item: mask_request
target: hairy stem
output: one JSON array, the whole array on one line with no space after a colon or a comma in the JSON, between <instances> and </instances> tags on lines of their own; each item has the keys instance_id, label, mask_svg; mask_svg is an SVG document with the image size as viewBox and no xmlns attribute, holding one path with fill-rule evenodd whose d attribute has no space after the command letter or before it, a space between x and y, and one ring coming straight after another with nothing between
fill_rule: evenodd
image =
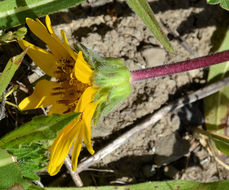
<instances>
[{"instance_id":1,"label":"hairy stem","mask_svg":"<svg viewBox=\"0 0 229 190\"><path fill-rule=\"evenodd\" d=\"M143 80L156 77L161 76L178 73L196 69L201 68L207 67L212 65L224 62L229 60L229 50L228 50L206 56L193 59L179 62L171 64L154 67L141 70L133 71L131 72L132 82L136 81Z\"/></svg>"}]
</instances>

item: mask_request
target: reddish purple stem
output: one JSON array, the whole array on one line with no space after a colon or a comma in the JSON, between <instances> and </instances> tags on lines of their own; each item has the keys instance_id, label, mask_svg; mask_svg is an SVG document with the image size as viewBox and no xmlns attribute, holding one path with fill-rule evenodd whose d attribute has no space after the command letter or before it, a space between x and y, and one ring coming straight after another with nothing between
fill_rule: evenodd
<instances>
[{"instance_id":1,"label":"reddish purple stem","mask_svg":"<svg viewBox=\"0 0 229 190\"><path fill-rule=\"evenodd\" d=\"M229 50L225 51L206 56L193 59L175 63L166 65L139 70L131 72L132 82L136 81L143 80L160 76L183 72L196 69L205 67L224 62L229 60Z\"/></svg>"}]
</instances>

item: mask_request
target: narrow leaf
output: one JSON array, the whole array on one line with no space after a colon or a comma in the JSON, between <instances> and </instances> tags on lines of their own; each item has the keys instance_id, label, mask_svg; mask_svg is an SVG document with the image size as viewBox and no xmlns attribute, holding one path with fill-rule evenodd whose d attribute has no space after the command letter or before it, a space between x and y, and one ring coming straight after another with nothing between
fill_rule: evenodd
<instances>
[{"instance_id":1,"label":"narrow leaf","mask_svg":"<svg viewBox=\"0 0 229 190\"><path fill-rule=\"evenodd\" d=\"M56 114L49 116L42 116L34 117L32 121L27 123L21 127L13 131L9 134L4 137L0 140L0 146L4 148L8 148L17 147L22 144L26 145L30 145L33 142L41 140L49 140L53 139L57 136L57 132L63 128L68 124L71 122L74 122L74 118L75 120L79 115L79 113L69 113L71 114L60 115L56 115Z\"/></svg>"},{"instance_id":2,"label":"narrow leaf","mask_svg":"<svg viewBox=\"0 0 229 190\"><path fill-rule=\"evenodd\" d=\"M28 48L26 49L20 54L16 56L15 56L9 60L4 70L0 76L0 97L6 89L11 80L14 75L16 71L20 65L28 49Z\"/></svg>"},{"instance_id":3,"label":"narrow leaf","mask_svg":"<svg viewBox=\"0 0 229 190\"><path fill-rule=\"evenodd\" d=\"M85 0L29 0L23 1L17 0L3 0L5 1L0 1L0 29L5 29L7 28L16 26L25 23L25 19L26 17L35 18L43 16L47 14L53 13L63 9L66 9L74 6L80 3Z\"/></svg>"},{"instance_id":4,"label":"narrow leaf","mask_svg":"<svg viewBox=\"0 0 229 190\"><path fill-rule=\"evenodd\" d=\"M167 38L160 27L160 26L155 17L153 12L150 7L147 1L148 0L126 0L128 4L133 10L142 20L145 24L150 30L154 35L167 50L172 53L175 53L174 49L172 47Z\"/></svg>"},{"instance_id":5,"label":"narrow leaf","mask_svg":"<svg viewBox=\"0 0 229 190\"><path fill-rule=\"evenodd\" d=\"M10 155L4 150L0 149L0 189L6 189L11 187L15 185L16 184L19 186L17 187L22 187L22 188L26 186L26 182L24 181L22 176L17 165L13 161L13 157Z\"/></svg>"},{"instance_id":6,"label":"narrow leaf","mask_svg":"<svg viewBox=\"0 0 229 190\"><path fill-rule=\"evenodd\" d=\"M121 190L169 190L189 190L193 189L204 190L226 190L229 185L229 181L227 180L209 183L202 183L189 181L177 180L178 181L172 180L174 181L151 182L149 182L133 185L113 186L92 187L74 188L67 188L69 190L116 190L114 189ZM65 188L45 188L45 190L64 190Z\"/></svg>"},{"instance_id":7,"label":"narrow leaf","mask_svg":"<svg viewBox=\"0 0 229 190\"><path fill-rule=\"evenodd\" d=\"M220 3L220 0L207 0L207 3L212 4L216 4Z\"/></svg>"},{"instance_id":8,"label":"narrow leaf","mask_svg":"<svg viewBox=\"0 0 229 190\"><path fill-rule=\"evenodd\" d=\"M213 141L218 149L222 152L229 156L229 137L224 135L219 134L215 132L213 132L209 130L210 131L206 131L199 129L196 130L203 134L207 136L212 140L213 140Z\"/></svg>"}]
</instances>

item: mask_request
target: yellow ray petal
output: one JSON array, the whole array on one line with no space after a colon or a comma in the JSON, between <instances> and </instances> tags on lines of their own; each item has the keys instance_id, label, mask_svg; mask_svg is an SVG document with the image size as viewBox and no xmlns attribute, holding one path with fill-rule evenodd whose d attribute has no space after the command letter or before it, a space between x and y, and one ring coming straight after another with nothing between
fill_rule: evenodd
<instances>
[{"instance_id":1,"label":"yellow ray petal","mask_svg":"<svg viewBox=\"0 0 229 190\"><path fill-rule=\"evenodd\" d=\"M54 33L54 32L52 28L51 21L50 17L49 17L47 14L45 18L46 26L47 28L51 35L52 34Z\"/></svg>"},{"instance_id":2,"label":"yellow ray petal","mask_svg":"<svg viewBox=\"0 0 229 190\"><path fill-rule=\"evenodd\" d=\"M84 59L83 56L82 51L81 50L78 54L74 68L74 72L75 76L80 82L88 84L91 84L91 80L93 72L93 71Z\"/></svg>"},{"instance_id":3,"label":"yellow ray petal","mask_svg":"<svg viewBox=\"0 0 229 190\"><path fill-rule=\"evenodd\" d=\"M58 152L60 144L63 142L65 135L69 133L75 125L75 123L74 122L70 122L65 128L59 132L58 136L55 140L50 150L50 159L48 167L48 171L50 174L51 175L55 175L60 169L63 164L65 158L67 154L64 156L63 154L63 157L57 157L57 154L58 156L60 152Z\"/></svg>"},{"instance_id":4,"label":"yellow ray petal","mask_svg":"<svg viewBox=\"0 0 229 190\"><path fill-rule=\"evenodd\" d=\"M61 30L61 36L64 43L65 48L68 52L71 57L75 60L77 60L77 56L78 56L76 52L74 52L70 46L66 36L64 30Z\"/></svg>"},{"instance_id":5,"label":"yellow ray petal","mask_svg":"<svg viewBox=\"0 0 229 190\"><path fill-rule=\"evenodd\" d=\"M65 40L64 43L60 40L58 36L55 34L51 24L51 20L49 16L47 15L46 14L45 20L47 28L52 37L68 51L65 46ZM67 47L69 47L71 49L69 46L69 43Z\"/></svg>"},{"instance_id":6,"label":"yellow ray petal","mask_svg":"<svg viewBox=\"0 0 229 190\"><path fill-rule=\"evenodd\" d=\"M64 112L68 110L68 107L66 105L62 104L54 104L50 109L48 115L57 114L61 114L66 113Z\"/></svg>"},{"instance_id":7,"label":"yellow ray petal","mask_svg":"<svg viewBox=\"0 0 229 190\"><path fill-rule=\"evenodd\" d=\"M69 43L65 33L64 30L61 30L61 36L64 43L65 44L69 46Z\"/></svg>"},{"instance_id":8,"label":"yellow ray petal","mask_svg":"<svg viewBox=\"0 0 229 190\"><path fill-rule=\"evenodd\" d=\"M65 34L63 30L61 30L61 35L63 42L59 39L59 37L55 34L51 24L51 20L49 16L47 14L45 19L47 28L51 35L58 43L62 45L64 49L68 52L69 56L73 58L75 61L77 57L77 55L71 48L69 44Z\"/></svg>"},{"instance_id":9,"label":"yellow ray petal","mask_svg":"<svg viewBox=\"0 0 229 190\"><path fill-rule=\"evenodd\" d=\"M56 76L55 71L57 71L56 59L54 55L45 50L30 43L24 40L19 39L18 42L20 46L23 50L27 47L29 47L27 53L30 57L44 72L50 76Z\"/></svg>"},{"instance_id":10,"label":"yellow ray petal","mask_svg":"<svg viewBox=\"0 0 229 190\"><path fill-rule=\"evenodd\" d=\"M80 130L78 129L80 129L75 122L71 122L70 124L61 131L57 138L54 142L50 151L50 159L48 167L48 171L50 175L56 175L59 171L64 162L65 158L67 155L75 138L78 134Z\"/></svg>"},{"instance_id":11,"label":"yellow ray petal","mask_svg":"<svg viewBox=\"0 0 229 190\"><path fill-rule=\"evenodd\" d=\"M44 25L39 22L29 18L26 18L26 22L32 32L43 41L47 44L49 48L54 55L59 58L64 57L69 57L69 55L67 51L65 49L62 43L59 43L56 39L52 37L48 31L44 26Z\"/></svg>"},{"instance_id":12,"label":"yellow ray petal","mask_svg":"<svg viewBox=\"0 0 229 190\"><path fill-rule=\"evenodd\" d=\"M98 89L93 87L88 87L83 93L80 98L76 107L75 112L84 112L84 110L87 106L89 104L92 102L93 102L96 92L97 94Z\"/></svg>"},{"instance_id":13,"label":"yellow ray petal","mask_svg":"<svg viewBox=\"0 0 229 190\"><path fill-rule=\"evenodd\" d=\"M87 148L90 153L90 154L94 154L94 152L91 142L91 121L94 114L96 108L99 102L100 101L98 101L94 103L90 103L86 108L83 113L83 120L85 124L84 129L84 142Z\"/></svg>"},{"instance_id":14,"label":"yellow ray petal","mask_svg":"<svg viewBox=\"0 0 229 190\"><path fill-rule=\"evenodd\" d=\"M72 170L75 171L77 167L78 162L78 158L81 150L82 144L83 132L84 128L83 121L80 121L77 127L79 127L79 133L77 134L73 149L72 156L71 161L72 159Z\"/></svg>"},{"instance_id":15,"label":"yellow ray petal","mask_svg":"<svg viewBox=\"0 0 229 190\"><path fill-rule=\"evenodd\" d=\"M57 146L58 148L58 143L61 143L61 139L73 129L73 127L75 127L78 122L80 117L77 117L77 119L73 121L66 126L58 133L58 137L57 137L52 145L51 150L50 148L50 152L53 154L50 155L50 160L53 160L54 159L54 155L56 155L52 153L57 151L58 151Z\"/></svg>"},{"instance_id":16,"label":"yellow ray petal","mask_svg":"<svg viewBox=\"0 0 229 190\"><path fill-rule=\"evenodd\" d=\"M43 28L46 29L46 26L37 18L34 20L39 23L41 25L42 25Z\"/></svg>"},{"instance_id":17,"label":"yellow ray petal","mask_svg":"<svg viewBox=\"0 0 229 190\"><path fill-rule=\"evenodd\" d=\"M45 107L57 103L55 102L61 99L61 95L52 95L53 89L54 88L61 87L60 84L57 83L52 81L42 80L36 84L34 91L31 96L30 96L26 98L20 102L19 107L19 109L23 110L36 109L41 107Z\"/></svg>"}]
</instances>

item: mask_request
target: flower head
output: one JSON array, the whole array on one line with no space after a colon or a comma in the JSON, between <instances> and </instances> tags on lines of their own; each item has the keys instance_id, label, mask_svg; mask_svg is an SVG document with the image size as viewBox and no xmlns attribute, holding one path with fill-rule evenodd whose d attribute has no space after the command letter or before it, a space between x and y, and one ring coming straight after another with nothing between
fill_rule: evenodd
<instances>
[{"instance_id":1,"label":"flower head","mask_svg":"<svg viewBox=\"0 0 229 190\"><path fill-rule=\"evenodd\" d=\"M53 175L57 174L64 162L64 161L73 143L74 145L72 155L72 169L76 171L78 159L82 144L82 140L91 154L95 154L91 142L91 121L94 117L95 124L103 112L108 112L119 102L128 96L131 90L130 81L130 75L129 71L125 66L122 61L113 59L105 59L93 53L89 50L82 46L82 50L77 53L71 49L68 42L64 31L61 31L62 42L53 31L49 16L46 16L46 26L41 23L39 19L34 20L29 18L25 19L27 24L33 33L48 45L50 52L40 48L24 40L17 40L22 49L29 48L27 53L40 68L50 76L56 78L56 81L40 80L36 85L33 94L25 99L18 105L21 110L35 109L52 105L49 112L49 116L54 113L59 114L63 114L71 112L77 112L81 113L77 119L69 124L59 133L50 150L50 160L48 168L49 175ZM88 62L84 60L84 56L88 58Z\"/></svg>"}]
</instances>

